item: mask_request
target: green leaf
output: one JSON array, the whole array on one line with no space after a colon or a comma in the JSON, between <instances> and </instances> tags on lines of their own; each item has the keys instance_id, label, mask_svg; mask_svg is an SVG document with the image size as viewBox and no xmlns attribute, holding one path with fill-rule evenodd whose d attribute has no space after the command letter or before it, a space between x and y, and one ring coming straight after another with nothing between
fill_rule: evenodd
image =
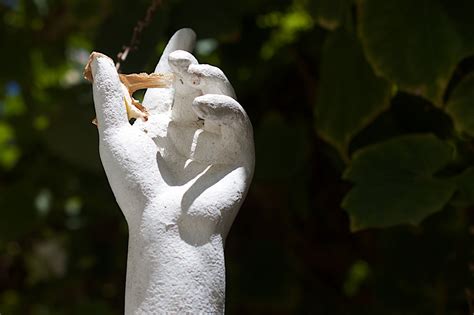
<instances>
[{"instance_id":1,"label":"green leaf","mask_svg":"<svg viewBox=\"0 0 474 315\"><path fill-rule=\"evenodd\" d=\"M432 135L409 135L396 138L364 148L354 154L353 161L344 174L344 179L352 181L355 185L343 200L342 207L348 211L351 219L351 230L358 230L373 227L385 227L404 223L417 224L430 215L442 209L454 193L456 186L452 181L437 178L433 175L449 162L453 155L453 148L448 144Z\"/></svg>"},{"instance_id":2,"label":"green leaf","mask_svg":"<svg viewBox=\"0 0 474 315\"><path fill-rule=\"evenodd\" d=\"M339 27L341 23L347 8L348 8L350 3L346 0L314 0L309 2L309 9L311 13L315 20L320 26L329 30L334 30Z\"/></svg>"},{"instance_id":3,"label":"green leaf","mask_svg":"<svg viewBox=\"0 0 474 315\"><path fill-rule=\"evenodd\" d=\"M438 0L384 0L361 0L359 6L359 33L367 57L377 74L392 80L402 89L415 94L423 96L439 106L442 102L442 97L449 80L457 64L462 58L463 43L461 37L451 19Z\"/></svg>"},{"instance_id":4,"label":"green leaf","mask_svg":"<svg viewBox=\"0 0 474 315\"><path fill-rule=\"evenodd\" d=\"M446 110L452 118L454 123L455 128L460 132L464 132L470 135L470 136L474 136L474 75L470 75L458 84L451 95L447 105Z\"/></svg>"},{"instance_id":5,"label":"green leaf","mask_svg":"<svg viewBox=\"0 0 474 315\"><path fill-rule=\"evenodd\" d=\"M391 92L391 86L386 80L376 77L365 59L359 43L354 36L343 31L339 31L330 35L323 48L320 78L321 82L316 109L316 128L320 136L335 147L347 161L347 148L353 136L373 121L378 115L389 107Z\"/></svg>"}]
</instances>

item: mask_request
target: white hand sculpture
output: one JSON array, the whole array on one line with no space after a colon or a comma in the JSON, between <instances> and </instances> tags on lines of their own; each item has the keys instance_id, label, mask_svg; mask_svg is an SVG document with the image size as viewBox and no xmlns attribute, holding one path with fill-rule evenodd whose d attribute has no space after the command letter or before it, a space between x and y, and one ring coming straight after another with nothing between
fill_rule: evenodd
<instances>
[{"instance_id":1,"label":"white hand sculpture","mask_svg":"<svg viewBox=\"0 0 474 315\"><path fill-rule=\"evenodd\" d=\"M173 87L148 89L143 102L149 113L147 122L139 119L132 125L128 122L124 100L124 93L114 64L108 57L96 53L92 55L91 64L94 100L98 124L101 159L112 189L129 226L129 240L125 310L125 314L156 314L166 312L223 313L225 296L225 270L223 249L226 236L247 192L254 170L254 152L252 126L244 110L235 99L233 88L223 73L216 67L200 64L188 51L194 47L195 35L191 29L182 29L171 38L154 72L174 74Z\"/></svg>"}]
</instances>

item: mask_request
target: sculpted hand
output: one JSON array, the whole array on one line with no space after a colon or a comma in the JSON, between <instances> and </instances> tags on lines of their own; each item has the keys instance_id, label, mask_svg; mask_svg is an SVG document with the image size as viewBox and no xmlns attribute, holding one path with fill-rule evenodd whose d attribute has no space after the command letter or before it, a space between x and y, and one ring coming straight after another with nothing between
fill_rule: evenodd
<instances>
[{"instance_id":1,"label":"sculpted hand","mask_svg":"<svg viewBox=\"0 0 474 315\"><path fill-rule=\"evenodd\" d=\"M171 38L154 72L174 75L170 87L148 89L143 102L148 114L148 120L138 119L132 126L129 122L124 101L125 95L113 63L108 57L96 53L92 55L91 65L94 100L97 116L101 159L113 192L129 226L129 245L125 314L153 314L159 312L205 312L224 313L225 271L223 253L224 242L231 225L245 197L253 174L254 156L252 127L244 110L236 100L233 88L221 70L213 66L200 64L189 52L194 46L195 34L191 29L182 29Z\"/></svg>"}]
</instances>

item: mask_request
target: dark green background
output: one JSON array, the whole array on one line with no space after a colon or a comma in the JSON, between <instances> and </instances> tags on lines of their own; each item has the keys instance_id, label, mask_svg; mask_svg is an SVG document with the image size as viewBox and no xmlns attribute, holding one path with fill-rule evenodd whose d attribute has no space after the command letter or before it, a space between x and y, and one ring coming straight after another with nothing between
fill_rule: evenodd
<instances>
[{"instance_id":1,"label":"dark green background","mask_svg":"<svg viewBox=\"0 0 474 315\"><path fill-rule=\"evenodd\" d=\"M199 39L195 54L201 63L215 64L227 74L254 126L257 162L255 175L248 197L232 228L226 246L227 284L226 308L227 314L388 314L470 314L468 293L473 287L474 124L474 0L304 0L284 1L256 0L234 1L208 0L193 1L165 0L149 27L143 32L139 49L131 53L120 69L125 73L152 71L168 38L180 27L193 27ZM92 49L114 57L129 40L136 21L144 16L150 1L100 0L0 0L0 314L121 314L123 310L127 241L127 226L108 185L99 157L90 85L82 77L82 70Z\"/></svg>"}]
</instances>

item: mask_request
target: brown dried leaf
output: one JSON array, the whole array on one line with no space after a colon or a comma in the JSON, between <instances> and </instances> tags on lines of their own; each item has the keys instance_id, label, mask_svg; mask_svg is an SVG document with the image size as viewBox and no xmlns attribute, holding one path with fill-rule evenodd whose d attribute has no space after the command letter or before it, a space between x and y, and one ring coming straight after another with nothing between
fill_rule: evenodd
<instances>
[{"instance_id":1,"label":"brown dried leaf","mask_svg":"<svg viewBox=\"0 0 474 315\"><path fill-rule=\"evenodd\" d=\"M122 83L126 86L131 96L135 91L142 89L149 88L161 88L168 87L172 80L172 74L162 74L154 73L150 74L144 73L137 74L120 74L120 79Z\"/></svg>"},{"instance_id":2,"label":"brown dried leaf","mask_svg":"<svg viewBox=\"0 0 474 315\"><path fill-rule=\"evenodd\" d=\"M171 85L173 78L173 74L163 74L153 73L151 74L143 73L137 74L119 74L120 80L127 90L131 100L131 104L144 114L143 119L147 119L148 112L143 105L132 97L133 93L140 89L155 88L163 88L168 87ZM93 83L92 69L91 71L91 64L94 59L100 56L111 58L98 52L92 52L86 65L83 74L85 79ZM92 122L93 124L97 125L97 120L95 117ZM127 113L130 117L130 109L127 107Z\"/></svg>"}]
</instances>

